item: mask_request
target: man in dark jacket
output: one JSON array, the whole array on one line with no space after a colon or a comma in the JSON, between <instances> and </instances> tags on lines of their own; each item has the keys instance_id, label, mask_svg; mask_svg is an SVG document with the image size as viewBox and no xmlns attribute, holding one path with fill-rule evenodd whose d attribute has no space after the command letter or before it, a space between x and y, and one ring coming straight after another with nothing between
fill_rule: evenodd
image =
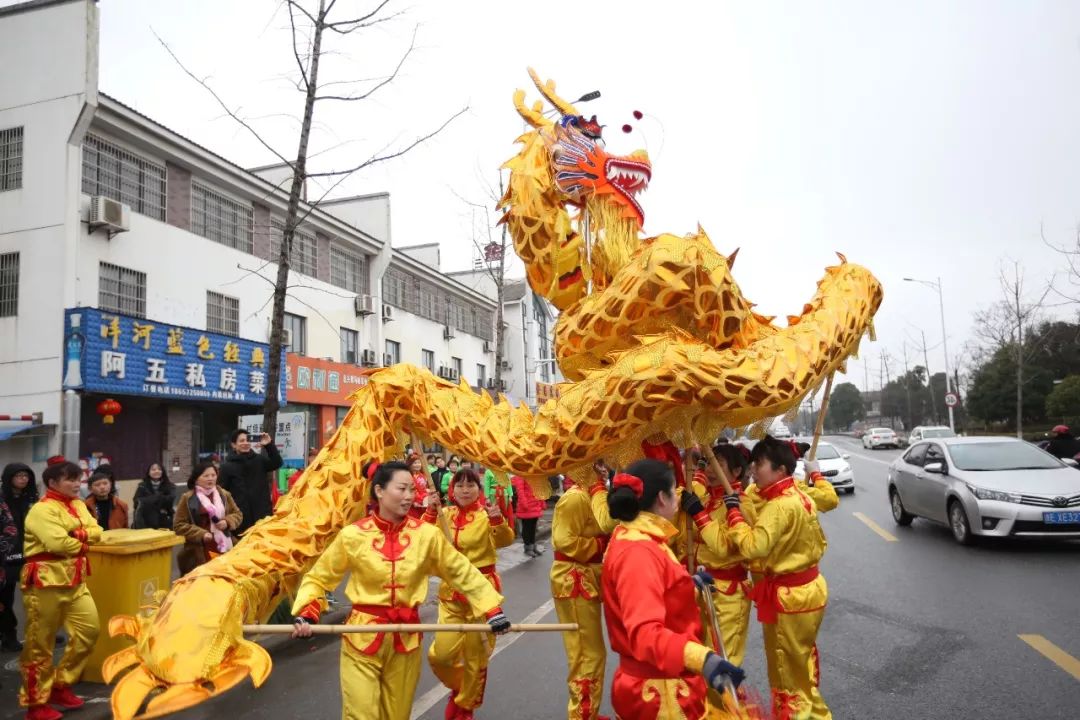
<instances>
[{"instance_id":1,"label":"man in dark jacket","mask_svg":"<svg viewBox=\"0 0 1080 720\"><path fill-rule=\"evenodd\" d=\"M244 516L237 532L242 534L256 522L272 513L269 472L276 470L282 466L283 461L270 435L264 432L260 437L259 442L266 454L254 452L246 430L236 429L230 436L232 451L227 456L219 471L219 484L230 493Z\"/></svg>"},{"instance_id":2,"label":"man in dark jacket","mask_svg":"<svg viewBox=\"0 0 1080 720\"><path fill-rule=\"evenodd\" d=\"M1051 454L1061 459L1070 458L1075 458L1080 452L1080 443L1072 434L1067 426L1063 425L1057 425L1051 431L1052 437L1046 449Z\"/></svg>"},{"instance_id":3,"label":"man in dark jacket","mask_svg":"<svg viewBox=\"0 0 1080 720\"><path fill-rule=\"evenodd\" d=\"M0 558L4 565L5 580L0 589L0 603L3 607L0 611L0 651L20 651L22 647L16 636L17 620L13 609L15 592L23 564L23 543L26 515L39 497L35 473L29 466L22 463L10 463L4 467L0 480L0 498L7 506L13 517L16 533L9 552L5 556Z\"/></svg>"}]
</instances>

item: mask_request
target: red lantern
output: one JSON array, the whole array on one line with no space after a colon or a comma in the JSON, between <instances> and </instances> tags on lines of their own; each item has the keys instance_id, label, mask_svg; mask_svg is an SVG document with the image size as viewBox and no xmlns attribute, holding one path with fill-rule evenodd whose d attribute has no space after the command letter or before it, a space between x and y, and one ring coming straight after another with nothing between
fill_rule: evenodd
<instances>
[{"instance_id":1,"label":"red lantern","mask_svg":"<svg viewBox=\"0 0 1080 720\"><path fill-rule=\"evenodd\" d=\"M97 413L102 416L104 424L114 424L114 417L122 412L122 407L120 403L112 398L108 398L100 402L96 408Z\"/></svg>"}]
</instances>

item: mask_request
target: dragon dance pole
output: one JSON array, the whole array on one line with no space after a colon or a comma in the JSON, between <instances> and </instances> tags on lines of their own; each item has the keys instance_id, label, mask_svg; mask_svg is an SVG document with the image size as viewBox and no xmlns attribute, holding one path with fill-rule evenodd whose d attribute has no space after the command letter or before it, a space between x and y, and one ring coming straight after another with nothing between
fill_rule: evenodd
<instances>
[{"instance_id":1,"label":"dragon dance pole","mask_svg":"<svg viewBox=\"0 0 1080 720\"><path fill-rule=\"evenodd\" d=\"M831 393L835 371L828 376L820 410L818 416L812 441L811 447L807 455L807 459L811 461L815 460L820 437L822 433Z\"/></svg>"},{"instance_id":2,"label":"dragon dance pole","mask_svg":"<svg viewBox=\"0 0 1080 720\"><path fill-rule=\"evenodd\" d=\"M730 660L725 649L719 621L713 601L712 593L716 592L715 585L710 585L695 575L694 580L698 590L697 596L700 603L704 608L710 623L714 640L714 648L724 661ZM734 683L728 678L725 684L735 709L739 711L739 703ZM698 570L704 570L703 566Z\"/></svg>"},{"instance_id":3,"label":"dragon dance pole","mask_svg":"<svg viewBox=\"0 0 1080 720\"><path fill-rule=\"evenodd\" d=\"M451 632L492 633L491 625L485 624L406 624L393 624L354 625L350 624L322 625L311 624L310 628L313 635L334 635L356 633L404 633L427 632ZM509 632L575 632L579 630L578 623L556 623L554 624L519 624L511 625ZM246 624L241 627L246 634L291 634L296 627L292 624Z\"/></svg>"}]
</instances>

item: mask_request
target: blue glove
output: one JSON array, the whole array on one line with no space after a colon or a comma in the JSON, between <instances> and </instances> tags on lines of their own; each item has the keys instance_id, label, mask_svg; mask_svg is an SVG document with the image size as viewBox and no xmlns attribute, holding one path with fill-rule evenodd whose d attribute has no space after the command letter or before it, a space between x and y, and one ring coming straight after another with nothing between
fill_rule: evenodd
<instances>
[{"instance_id":1,"label":"blue glove","mask_svg":"<svg viewBox=\"0 0 1080 720\"><path fill-rule=\"evenodd\" d=\"M707 595L711 593L715 588L715 581L711 574L703 568L699 568L692 576L695 586L700 590Z\"/></svg>"},{"instance_id":2,"label":"blue glove","mask_svg":"<svg viewBox=\"0 0 1080 720\"><path fill-rule=\"evenodd\" d=\"M724 692L728 681L737 689L745 678L745 672L742 668L722 659L718 654L710 652L707 656L701 673L711 688L718 692Z\"/></svg>"}]
</instances>

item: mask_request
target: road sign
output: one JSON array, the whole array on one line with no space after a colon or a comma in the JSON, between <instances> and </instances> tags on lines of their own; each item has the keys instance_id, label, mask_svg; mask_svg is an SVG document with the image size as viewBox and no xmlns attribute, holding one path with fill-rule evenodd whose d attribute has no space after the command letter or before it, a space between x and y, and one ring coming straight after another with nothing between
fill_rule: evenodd
<instances>
[{"instance_id":1,"label":"road sign","mask_svg":"<svg viewBox=\"0 0 1080 720\"><path fill-rule=\"evenodd\" d=\"M959 399L957 394L950 392L945 395L945 403L949 408L953 408L957 407L959 403Z\"/></svg>"}]
</instances>

